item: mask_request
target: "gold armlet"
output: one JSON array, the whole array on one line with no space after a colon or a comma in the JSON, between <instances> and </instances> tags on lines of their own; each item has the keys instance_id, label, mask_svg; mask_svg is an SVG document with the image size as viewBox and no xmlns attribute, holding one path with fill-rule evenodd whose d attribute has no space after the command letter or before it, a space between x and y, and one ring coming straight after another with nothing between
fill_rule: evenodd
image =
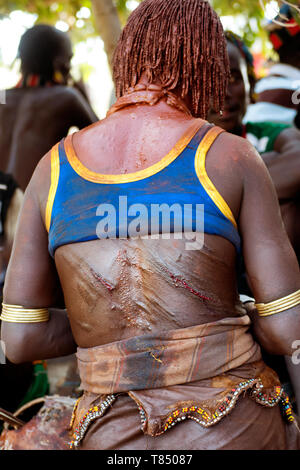
<instances>
[{"instance_id":1,"label":"gold armlet","mask_svg":"<svg viewBox=\"0 0 300 470\"><path fill-rule=\"evenodd\" d=\"M2 303L2 311L1 315L0 320L7 322L14 323L34 323L47 322L49 319L49 312L47 308L39 309L28 309L21 306L11 305L6 304Z\"/></svg>"},{"instance_id":2,"label":"gold armlet","mask_svg":"<svg viewBox=\"0 0 300 470\"><path fill-rule=\"evenodd\" d=\"M277 300L265 304L261 303L255 304L256 308L258 312L259 316L264 317L274 315L291 308L296 306L300 304L300 290L299 290L287 296Z\"/></svg>"}]
</instances>

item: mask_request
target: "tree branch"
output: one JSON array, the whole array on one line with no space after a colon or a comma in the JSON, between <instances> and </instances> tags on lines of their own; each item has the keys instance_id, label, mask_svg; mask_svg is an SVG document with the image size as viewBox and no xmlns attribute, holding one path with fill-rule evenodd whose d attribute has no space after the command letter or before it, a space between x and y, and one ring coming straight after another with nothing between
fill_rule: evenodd
<instances>
[{"instance_id":1,"label":"tree branch","mask_svg":"<svg viewBox=\"0 0 300 470\"><path fill-rule=\"evenodd\" d=\"M275 24L288 28L292 28L293 27L297 24L296 21L292 24L282 23L284 22L279 21L276 19L272 19L271 21ZM300 7L287 1L288 0L281 0L282 2L283 3L295 9L297 13L300 13ZM259 0L260 5L264 12L266 11L265 0ZM281 17L283 16L281 15L280 15Z\"/></svg>"},{"instance_id":2,"label":"tree branch","mask_svg":"<svg viewBox=\"0 0 300 470\"><path fill-rule=\"evenodd\" d=\"M104 43L105 50L107 55L109 64L112 71L113 58L113 54L119 38L121 33L121 24L118 15L117 9L115 5L112 0L92 0L92 6L96 24L99 33Z\"/></svg>"}]
</instances>

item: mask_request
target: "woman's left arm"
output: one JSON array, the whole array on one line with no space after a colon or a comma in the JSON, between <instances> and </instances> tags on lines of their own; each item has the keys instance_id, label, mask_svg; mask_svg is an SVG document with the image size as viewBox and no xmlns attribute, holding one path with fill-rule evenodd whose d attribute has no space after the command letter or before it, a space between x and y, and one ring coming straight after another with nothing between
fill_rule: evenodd
<instances>
[{"instance_id":1,"label":"woman's left arm","mask_svg":"<svg viewBox=\"0 0 300 470\"><path fill-rule=\"evenodd\" d=\"M48 236L42 216L38 194L40 186L45 180L45 172L49 174L46 179L50 181L50 154L49 152L38 166L25 193L22 209L20 214L12 252L6 276L3 297L3 303L28 309L49 309L49 320L45 322L33 323L27 323L26 310L23 315L24 322L13 323L2 319L1 339L4 343L7 358L12 362L19 363L52 358L71 354L76 351L76 345L74 341L66 311L61 309L61 288L54 261L48 253Z\"/></svg>"}]
</instances>

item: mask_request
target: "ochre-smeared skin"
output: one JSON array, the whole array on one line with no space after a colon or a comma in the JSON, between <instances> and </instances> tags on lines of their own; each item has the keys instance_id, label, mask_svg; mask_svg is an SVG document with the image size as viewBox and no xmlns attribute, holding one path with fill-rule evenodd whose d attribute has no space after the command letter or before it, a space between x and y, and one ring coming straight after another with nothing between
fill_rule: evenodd
<instances>
[{"instance_id":1,"label":"ochre-smeared skin","mask_svg":"<svg viewBox=\"0 0 300 470\"><path fill-rule=\"evenodd\" d=\"M66 301L73 331L75 338L82 347L107 343L128 337L158 331L185 327L239 314L234 276L232 267L235 257L235 250L228 241L222 240L224 249L228 254L225 261L221 259L221 254L216 246L220 241L218 237L206 236L208 246L204 247L202 251L186 251L185 246L186 240L102 240L61 247L56 252L55 259ZM75 270L80 263L81 273L70 280L70 272Z\"/></svg>"},{"instance_id":2,"label":"ochre-smeared skin","mask_svg":"<svg viewBox=\"0 0 300 470\"><path fill-rule=\"evenodd\" d=\"M26 195L4 293L4 302L32 307L50 306L56 302L55 294L49 291L55 284L55 268L59 276L75 342L81 347L89 347L140 334L188 326L238 314L235 276L236 254L234 246L224 238L205 235L205 249L189 252L176 240L177 249L170 240L144 240L142 250L134 240L99 240L59 247L55 254L55 267L48 253L48 239L44 224L45 212L50 184L50 153L39 164ZM250 281L257 302L267 302L288 294L300 288L299 266L282 223L277 197L267 169L253 148L246 140L224 132L216 140L206 157L206 170L209 177L230 208L237 223L243 244L243 252ZM152 106L144 104L128 106L105 119L75 134L73 144L77 156L88 169L103 174L122 174L144 169L160 161L195 123L195 119L162 101ZM59 331L63 331L63 338L56 335L58 328L54 320L47 326L4 325L4 339L13 346L9 351L12 358L17 361L24 357L32 359L43 350L43 354L52 357L55 343L55 354L73 350L72 339L67 340L67 329L62 323ZM267 350L276 354L291 354L293 340L298 338L298 308L282 315L255 321L256 334ZM209 302L199 297L195 292L214 300Z\"/></svg>"}]
</instances>

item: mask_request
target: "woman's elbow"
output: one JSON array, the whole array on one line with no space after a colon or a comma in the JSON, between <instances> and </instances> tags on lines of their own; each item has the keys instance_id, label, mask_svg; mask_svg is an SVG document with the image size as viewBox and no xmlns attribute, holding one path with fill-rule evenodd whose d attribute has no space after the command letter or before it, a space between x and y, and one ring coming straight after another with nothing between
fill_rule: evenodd
<instances>
[{"instance_id":1,"label":"woman's elbow","mask_svg":"<svg viewBox=\"0 0 300 470\"><path fill-rule=\"evenodd\" d=\"M271 355L284 356L292 356L293 352L293 350L286 344L281 344L277 342L271 341L263 341L262 340L261 345L266 352Z\"/></svg>"},{"instance_id":2,"label":"woman's elbow","mask_svg":"<svg viewBox=\"0 0 300 470\"><path fill-rule=\"evenodd\" d=\"M28 336L28 331L20 325L16 326L16 325L3 322L1 326L1 343L4 356L13 364L20 364L28 362L32 360L30 356L30 340Z\"/></svg>"},{"instance_id":3,"label":"woman's elbow","mask_svg":"<svg viewBox=\"0 0 300 470\"><path fill-rule=\"evenodd\" d=\"M17 350L19 349L13 348L15 349L11 349L5 350L5 357L13 364L19 365L27 362L32 362L27 360L26 359L26 358L22 351Z\"/></svg>"},{"instance_id":4,"label":"woman's elbow","mask_svg":"<svg viewBox=\"0 0 300 470\"><path fill-rule=\"evenodd\" d=\"M300 334L298 335L297 327L291 328L286 328L283 326L282 328L274 327L274 324L271 322L259 321L254 322L253 329L253 333L255 337L258 342L266 352L272 355L288 356L292 356L294 352L294 341L300 339Z\"/></svg>"},{"instance_id":5,"label":"woman's elbow","mask_svg":"<svg viewBox=\"0 0 300 470\"><path fill-rule=\"evenodd\" d=\"M293 338L289 335L285 336L283 334L279 335L271 334L266 334L260 342L262 346L268 353L272 355L285 356L292 356L294 353L294 346L293 346L295 342Z\"/></svg>"}]
</instances>

